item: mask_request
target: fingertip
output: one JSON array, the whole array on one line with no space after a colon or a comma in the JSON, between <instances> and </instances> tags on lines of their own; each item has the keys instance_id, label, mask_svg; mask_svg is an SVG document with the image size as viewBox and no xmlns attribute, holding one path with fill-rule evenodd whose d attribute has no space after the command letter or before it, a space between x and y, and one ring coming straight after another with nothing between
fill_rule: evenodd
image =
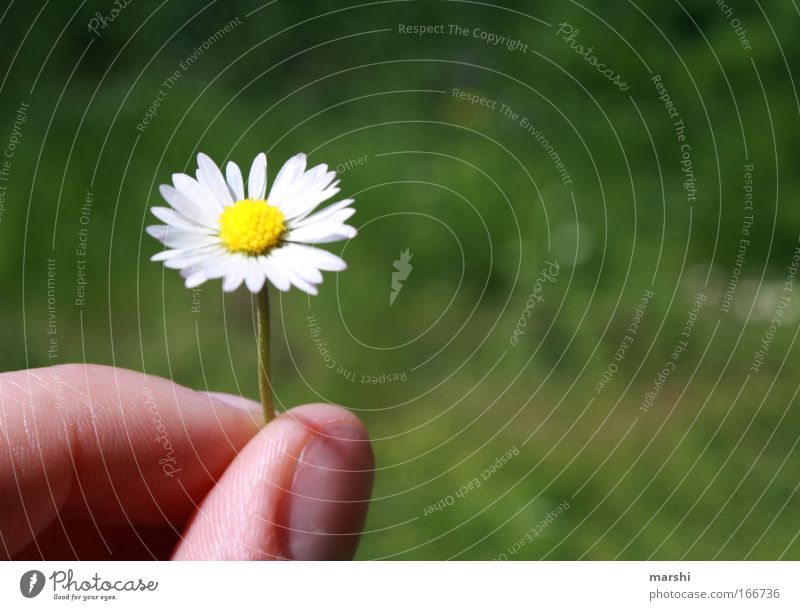
<instances>
[{"instance_id":1,"label":"fingertip","mask_svg":"<svg viewBox=\"0 0 800 610\"><path fill-rule=\"evenodd\" d=\"M281 414L279 418L291 419L304 426L311 432L322 433L328 428L335 426L349 426L361 432L365 440L368 439L368 434L363 424L355 414L342 407L326 403L311 403L295 407Z\"/></svg>"},{"instance_id":2,"label":"fingertip","mask_svg":"<svg viewBox=\"0 0 800 610\"><path fill-rule=\"evenodd\" d=\"M283 415L308 428L310 437L298 459L290 489L284 496L278 514L280 544L286 557L297 560L344 560L353 558L365 523L373 482L374 458L367 431L359 419L351 411L328 404L316 403L295 408Z\"/></svg>"},{"instance_id":3,"label":"fingertip","mask_svg":"<svg viewBox=\"0 0 800 610\"><path fill-rule=\"evenodd\" d=\"M217 485L206 498L186 532L183 541L174 554L174 559L293 559L297 560L328 559L344 560L353 558L365 522L372 485L374 460L366 429L355 415L340 407L317 403L294 408L282 414L260 430L233 462Z\"/></svg>"}]
</instances>

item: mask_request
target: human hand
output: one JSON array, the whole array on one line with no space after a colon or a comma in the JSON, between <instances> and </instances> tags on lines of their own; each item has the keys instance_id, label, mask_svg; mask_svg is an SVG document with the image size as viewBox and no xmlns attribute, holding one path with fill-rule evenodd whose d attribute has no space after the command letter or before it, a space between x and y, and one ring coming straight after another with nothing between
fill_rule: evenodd
<instances>
[{"instance_id":1,"label":"human hand","mask_svg":"<svg viewBox=\"0 0 800 610\"><path fill-rule=\"evenodd\" d=\"M232 395L200 393L163 379L127 370L94 365L65 365L0 374L0 557L8 559L196 559L219 560L302 559L352 559L364 524L371 490L374 462L366 431L356 417L345 409L323 404L304 405L288 411L261 429L260 404Z\"/></svg>"}]
</instances>

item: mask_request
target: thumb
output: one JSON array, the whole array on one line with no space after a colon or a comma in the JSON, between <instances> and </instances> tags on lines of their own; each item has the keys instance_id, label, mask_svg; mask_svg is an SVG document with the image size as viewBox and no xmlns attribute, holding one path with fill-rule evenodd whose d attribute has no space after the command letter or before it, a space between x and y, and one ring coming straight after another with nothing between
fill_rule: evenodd
<instances>
[{"instance_id":1,"label":"thumb","mask_svg":"<svg viewBox=\"0 0 800 610\"><path fill-rule=\"evenodd\" d=\"M261 430L237 456L199 506L173 555L173 559L234 560L289 559L306 560L337 560L352 559L365 521L372 485L374 460L367 434L359 420L350 412L332 405L312 404L293 409L281 415Z\"/></svg>"}]
</instances>

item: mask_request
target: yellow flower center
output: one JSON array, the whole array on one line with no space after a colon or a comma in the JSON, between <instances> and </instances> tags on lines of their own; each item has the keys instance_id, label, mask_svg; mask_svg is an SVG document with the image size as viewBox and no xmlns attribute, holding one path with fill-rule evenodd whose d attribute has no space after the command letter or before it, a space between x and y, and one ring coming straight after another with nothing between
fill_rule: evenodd
<instances>
[{"instance_id":1,"label":"yellow flower center","mask_svg":"<svg viewBox=\"0 0 800 610\"><path fill-rule=\"evenodd\" d=\"M243 199L233 205L225 207L219 218L220 236L228 249L233 252L243 252L253 255L261 254L277 245L286 228L284 224L284 214L275 206L270 205L264 200Z\"/></svg>"}]
</instances>

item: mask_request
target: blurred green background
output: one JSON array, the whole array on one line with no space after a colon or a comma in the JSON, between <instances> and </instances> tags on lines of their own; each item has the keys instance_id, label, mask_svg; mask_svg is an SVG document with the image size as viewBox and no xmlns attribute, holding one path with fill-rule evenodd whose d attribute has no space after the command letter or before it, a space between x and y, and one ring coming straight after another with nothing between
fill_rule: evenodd
<instances>
[{"instance_id":1,"label":"blurred green background","mask_svg":"<svg viewBox=\"0 0 800 610\"><path fill-rule=\"evenodd\" d=\"M144 234L160 185L178 171L194 172L197 151L247 166L258 151L268 152L270 180L286 157L305 150L312 162L340 166L344 196L356 196L358 238L329 247L349 261L349 271L328 277L312 300L296 290L273 298L274 383L282 407L319 400L346 405L364 419L373 439L378 467L373 501L359 559L679 559L800 559L797 345L800 293L785 282L800 235L797 74L800 14L792 2L540 2L510 3L395 1L368 3L229 1L13 2L0 9L0 145L6 150L1 222L0 369L9 370L73 361L112 364L172 378L184 385L257 396L252 298L244 289L223 296L219 281L188 291L176 273L148 260L161 246ZM54 257L58 357L48 358L48 261ZM393 264L405 249L413 255L411 272L390 306ZM697 191L693 200L684 186L681 143L686 144ZM592 56L629 84L624 91L598 71ZM678 115L671 118L653 79L659 74ZM752 224L745 203L745 165L752 168ZM675 364L652 402L646 398L669 361ZM635 310L648 290L653 294L634 335ZM405 25L443 25L421 36L400 30ZM537 280L550 261L560 264L554 281ZM141 123L161 89L161 103L148 126ZM461 91L488 99L485 106L457 97ZM79 266L85 257L85 288L80 303ZM673 121L684 121L686 142L679 142ZM691 309L698 293L706 298L695 319ZM751 371L756 352L766 346L762 365ZM551 149L530 133L527 123L539 130ZM520 43L494 45L488 34ZM530 317L517 327L532 293ZM556 153L570 181L555 166Z\"/></svg>"}]
</instances>

